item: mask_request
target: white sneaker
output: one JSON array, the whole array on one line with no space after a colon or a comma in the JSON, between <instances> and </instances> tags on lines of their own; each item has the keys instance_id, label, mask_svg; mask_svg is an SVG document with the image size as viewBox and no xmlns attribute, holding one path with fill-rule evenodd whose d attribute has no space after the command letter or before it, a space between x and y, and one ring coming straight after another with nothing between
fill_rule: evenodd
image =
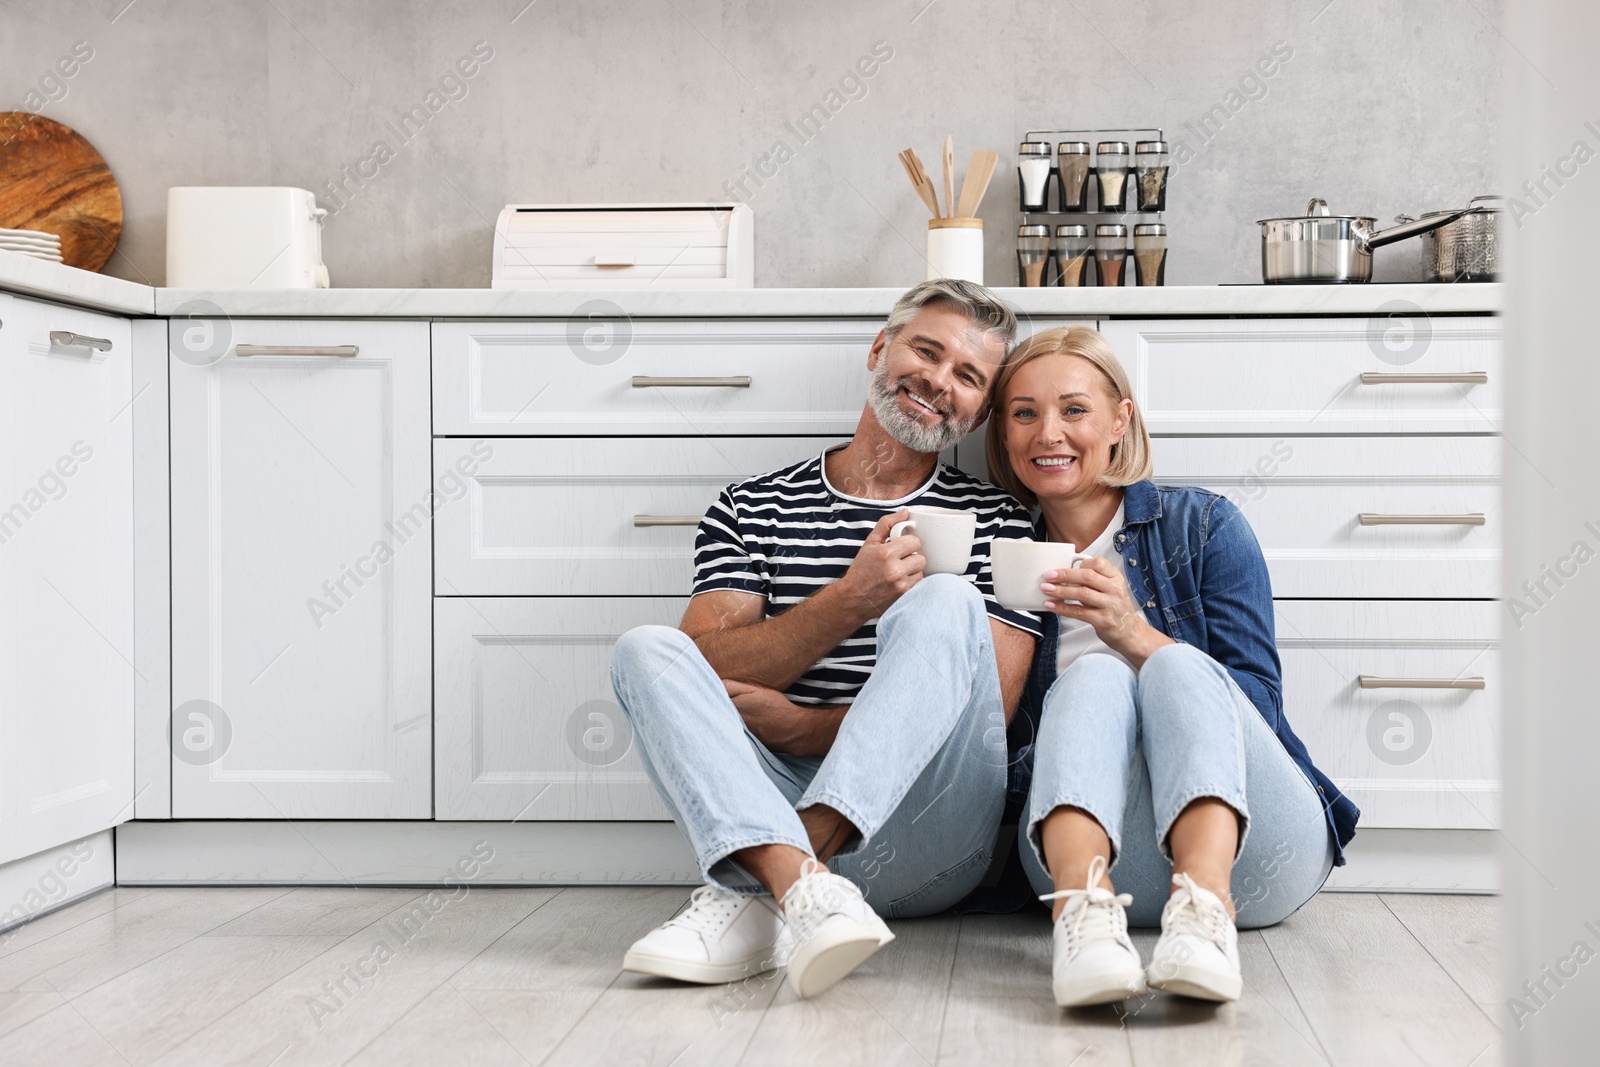
<instances>
[{"instance_id":1,"label":"white sneaker","mask_svg":"<svg viewBox=\"0 0 1600 1067\"><path fill-rule=\"evenodd\" d=\"M793 934L794 948L788 962L788 978L797 995L805 999L817 995L836 983L896 936L866 902L860 890L846 879L822 869L815 859L805 860L801 876L781 899L785 919Z\"/></svg>"},{"instance_id":2,"label":"white sneaker","mask_svg":"<svg viewBox=\"0 0 1600 1067\"><path fill-rule=\"evenodd\" d=\"M1237 944L1237 929L1221 900L1212 892L1194 883L1186 873L1173 875L1173 883L1179 887L1164 907L1161 923L1162 931L1147 972L1149 987L1210 1001L1237 1001L1243 988Z\"/></svg>"},{"instance_id":3,"label":"white sneaker","mask_svg":"<svg viewBox=\"0 0 1600 1067\"><path fill-rule=\"evenodd\" d=\"M1127 932L1126 906L1133 902L1129 894L1114 894L1099 885L1107 866L1105 857L1096 857L1090 867L1085 890L1062 890L1038 898L1046 902L1064 898L1066 902L1053 927L1053 992L1057 1006L1068 1007L1102 1004L1125 1000L1145 993L1144 971L1137 951Z\"/></svg>"},{"instance_id":4,"label":"white sneaker","mask_svg":"<svg viewBox=\"0 0 1600 1067\"><path fill-rule=\"evenodd\" d=\"M623 963L623 970L703 984L728 983L778 967L776 944L785 924L770 895L741 895L708 884L693 890L687 908L630 946Z\"/></svg>"}]
</instances>

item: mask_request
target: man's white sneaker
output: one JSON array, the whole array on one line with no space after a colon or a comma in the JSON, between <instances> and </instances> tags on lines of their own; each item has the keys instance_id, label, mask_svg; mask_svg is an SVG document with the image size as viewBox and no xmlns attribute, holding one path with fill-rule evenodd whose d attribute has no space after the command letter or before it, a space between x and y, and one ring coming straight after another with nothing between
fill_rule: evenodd
<instances>
[{"instance_id":1,"label":"man's white sneaker","mask_svg":"<svg viewBox=\"0 0 1600 1067\"><path fill-rule=\"evenodd\" d=\"M703 984L728 983L778 967L776 944L785 924L770 895L740 895L708 884L693 890L687 908L634 943L625 955L623 970Z\"/></svg>"},{"instance_id":2,"label":"man's white sneaker","mask_svg":"<svg viewBox=\"0 0 1600 1067\"><path fill-rule=\"evenodd\" d=\"M1218 896L1193 882L1187 874L1176 873L1172 881L1178 888L1165 905L1161 921L1162 931L1147 971L1149 987L1210 1001L1235 1001L1243 989L1237 942L1237 928Z\"/></svg>"},{"instance_id":3,"label":"man's white sneaker","mask_svg":"<svg viewBox=\"0 0 1600 1067\"><path fill-rule=\"evenodd\" d=\"M1044 902L1065 899L1064 906L1053 927L1053 992L1056 1003L1063 1007L1095 1005L1124 1000L1145 993L1144 971L1137 951L1127 932L1126 906L1132 903L1132 896L1113 893L1098 885L1107 867L1105 857L1096 857L1090 867L1085 889L1060 891L1039 897Z\"/></svg>"},{"instance_id":4,"label":"man's white sneaker","mask_svg":"<svg viewBox=\"0 0 1600 1067\"><path fill-rule=\"evenodd\" d=\"M800 877L782 897L784 916L793 936L794 948L788 962L788 980L798 996L805 998L816 996L840 980L896 936L866 902L860 890L846 879L822 869L815 859L805 860Z\"/></svg>"}]
</instances>

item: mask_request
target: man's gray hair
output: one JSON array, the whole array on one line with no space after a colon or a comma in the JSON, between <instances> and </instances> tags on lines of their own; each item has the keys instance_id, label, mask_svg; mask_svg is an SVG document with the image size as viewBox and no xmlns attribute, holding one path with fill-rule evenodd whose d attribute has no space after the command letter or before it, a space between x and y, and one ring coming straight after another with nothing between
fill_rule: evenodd
<instances>
[{"instance_id":1,"label":"man's gray hair","mask_svg":"<svg viewBox=\"0 0 1600 1067\"><path fill-rule=\"evenodd\" d=\"M999 336L1008 353L1013 345L1018 326L1015 314L985 286L961 279L942 278L925 281L912 288L897 301L890 313L885 328L888 337L892 340L899 330L911 322L923 308L931 304L942 303L961 313L986 334Z\"/></svg>"}]
</instances>

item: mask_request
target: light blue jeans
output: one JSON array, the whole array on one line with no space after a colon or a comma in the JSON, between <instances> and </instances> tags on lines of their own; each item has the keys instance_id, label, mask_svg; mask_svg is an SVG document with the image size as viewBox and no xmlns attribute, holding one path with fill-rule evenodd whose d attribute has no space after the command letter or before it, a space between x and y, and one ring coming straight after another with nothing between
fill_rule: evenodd
<instances>
[{"instance_id":1,"label":"light blue jeans","mask_svg":"<svg viewBox=\"0 0 1600 1067\"><path fill-rule=\"evenodd\" d=\"M822 758L775 754L749 733L718 677L689 637L673 627L645 626L626 632L616 645L611 672L613 687L631 726L647 772L692 846L708 882L742 893L766 892L730 855L751 845L782 844L812 851L797 811L818 803L836 809L860 831L827 866L859 886L874 909L888 918L930 915L950 908L979 884L989 864L1003 810L1007 757L1004 716L988 615L975 586L954 575L933 575L919 581L879 619L876 667L845 717L831 750Z\"/></svg>"},{"instance_id":2,"label":"light blue jeans","mask_svg":"<svg viewBox=\"0 0 1600 1067\"><path fill-rule=\"evenodd\" d=\"M1132 894L1129 925L1158 927L1173 869L1167 835L1186 805L1200 797L1220 798L1238 813L1243 827L1231 885L1240 929L1270 926L1282 920L1320 891L1333 865L1333 840L1319 794L1227 671L1206 653L1182 643L1158 649L1137 672L1114 656L1093 653L1079 658L1054 682L1046 696L1037 739L1027 811L1019 832L1021 857L1033 888L1042 895L1055 889L1043 861L1039 824L1059 805L1081 808L1099 822L1113 844L1112 875L1118 891Z\"/></svg>"}]
</instances>

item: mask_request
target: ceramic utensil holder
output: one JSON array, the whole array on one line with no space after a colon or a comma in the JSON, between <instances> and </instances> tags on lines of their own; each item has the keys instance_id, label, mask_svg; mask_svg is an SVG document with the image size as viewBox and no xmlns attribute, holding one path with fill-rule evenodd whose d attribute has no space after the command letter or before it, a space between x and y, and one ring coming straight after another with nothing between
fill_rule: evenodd
<instances>
[{"instance_id":1,"label":"ceramic utensil holder","mask_svg":"<svg viewBox=\"0 0 1600 1067\"><path fill-rule=\"evenodd\" d=\"M927 244L928 279L955 278L983 284L984 245L982 220L978 218L947 217L929 219Z\"/></svg>"}]
</instances>

